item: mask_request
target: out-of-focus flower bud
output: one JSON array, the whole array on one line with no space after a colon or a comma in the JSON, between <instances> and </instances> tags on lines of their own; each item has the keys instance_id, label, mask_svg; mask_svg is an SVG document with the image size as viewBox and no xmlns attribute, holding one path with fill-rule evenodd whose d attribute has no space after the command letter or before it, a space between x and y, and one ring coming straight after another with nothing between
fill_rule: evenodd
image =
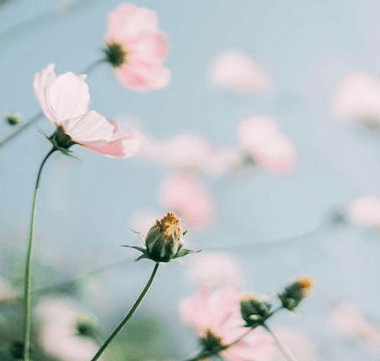
<instances>
[{"instance_id":1,"label":"out-of-focus flower bud","mask_svg":"<svg viewBox=\"0 0 380 361\"><path fill-rule=\"evenodd\" d=\"M312 279L308 276L302 276L295 281L287 287L285 288L283 292L278 295L278 296L282 303L283 307L291 311L295 310L299 303L311 293L313 287L313 283Z\"/></svg>"},{"instance_id":2,"label":"out-of-focus flower bud","mask_svg":"<svg viewBox=\"0 0 380 361\"><path fill-rule=\"evenodd\" d=\"M9 125L13 126L17 125L21 122L22 118L22 115L17 113L9 113L5 115L5 120Z\"/></svg>"},{"instance_id":3,"label":"out-of-focus flower bud","mask_svg":"<svg viewBox=\"0 0 380 361\"><path fill-rule=\"evenodd\" d=\"M134 246L127 246L138 250L143 253L137 260L147 258L157 262L168 262L173 259L182 257L194 251L183 247L182 236L185 233L182 233L179 222L179 218L172 212L168 212L161 220L157 220L155 225L151 227L145 239L145 248Z\"/></svg>"},{"instance_id":4,"label":"out-of-focus flower bud","mask_svg":"<svg viewBox=\"0 0 380 361\"><path fill-rule=\"evenodd\" d=\"M270 314L271 304L266 298L267 297L251 294L247 294L240 299L240 309L242 317L246 323L245 327L255 327L262 324L268 318Z\"/></svg>"}]
</instances>

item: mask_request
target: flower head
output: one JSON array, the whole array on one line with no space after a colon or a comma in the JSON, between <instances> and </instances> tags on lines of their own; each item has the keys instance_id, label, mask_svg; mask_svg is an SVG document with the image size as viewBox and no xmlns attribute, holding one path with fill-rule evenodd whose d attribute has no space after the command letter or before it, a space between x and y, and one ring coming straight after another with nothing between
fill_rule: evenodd
<instances>
[{"instance_id":1,"label":"flower head","mask_svg":"<svg viewBox=\"0 0 380 361\"><path fill-rule=\"evenodd\" d=\"M76 361L88 360L94 355L99 347L94 337L95 329L92 317L82 310L81 310L70 300L66 298L56 297L46 297L39 302L36 309L36 315L39 323L38 334L38 340L47 355L55 360Z\"/></svg>"},{"instance_id":2,"label":"flower head","mask_svg":"<svg viewBox=\"0 0 380 361\"><path fill-rule=\"evenodd\" d=\"M219 55L212 63L210 77L213 84L218 88L242 94L257 93L262 93L269 89L269 78L265 69L259 64L240 51L230 50Z\"/></svg>"},{"instance_id":3,"label":"flower head","mask_svg":"<svg viewBox=\"0 0 380 361\"><path fill-rule=\"evenodd\" d=\"M173 212L168 212L161 220L157 220L154 226L151 227L144 240L146 248L143 248L135 246L125 246L139 250L143 254L136 260L147 258L157 262L168 262L173 259L182 257L194 251L183 247L182 236L183 234L181 230L179 218Z\"/></svg>"},{"instance_id":4,"label":"flower head","mask_svg":"<svg viewBox=\"0 0 380 361\"><path fill-rule=\"evenodd\" d=\"M105 117L90 109L90 94L85 75L78 76L70 72L57 76L54 69L55 65L51 64L36 74L33 85L35 94L46 116L57 128L56 132L49 138L55 147L65 152L73 145L78 144L99 153L113 157L122 158L128 157L134 154L138 151L141 140L141 136L134 132L124 132L120 130L117 122L113 121L108 121Z\"/></svg>"},{"instance_id":5,"label":"flower head","mask_svg":"<svg viewBox=\"0 0 380 361\"><path fill-rule=\"evenodd\" d=\"M106 59L114 68L117 76L123 86L135 90L143 91L159 89L167 86L170 80L170 71L162 65L168 51L167 39L166 35L162 30L158 28L158 17L154 11L144 8L140 8L133 4L126 3L120 5L109 14L108 19L108 27L105 37L105 41L107 46L105 50Z\"/></svg>"},{"instance_id":6,"label":"flower head","mask_svg":"<svg viewBox=\"0 0 380 361\"><path fill-rule=\"evenodd\" d=\"M366 195L357 198L353 200L347 205L346 210L346 216L349 222L355 225L374 228L380 229L380 200L377 196Z\"/></svg>"},{"instance_id":7,"label":"flower head","mask_svg":"<svg viewBox=\"0 0 380 361\"><path fill-rule=\"evenodd\" d=\"M271 304L265 297L252 294L248 294L243 296L240 300L240 309L242 317L246 323L246 327L254 327L263 324L270 314Z\"/></svg>"},{"instance_id":8,"label":"flower head","mask_svg":"<svg viewBox=\"0 0 380 361\"><path fill-rule=\"evenodd\" d=\"M287 173L294 169L296 161L296 151L293 143L286 135L282 133L278 126L270 117L262 116L252 116L241 121L238 127L238 132L239 144L247 156L250 161L276 173Z\"/></svg>"},{"instance_id":9,"label":"flower head","mask_svg":"<svg viewBox=\"0 0 380 361\"><path fill-rule=\"evenodd\" d=\"M161 199L162 205L166 208L173 209L180 214L187 227L201 229L209 226L213 219L215 212L215 207L214 202L205 185L196 177L189 175L175 175L169 177L164 180L161 186Z\"/></svg>"},{"instance_id":10,"label":"flower head","mask_svg":"<svg viewBox=\"0 0 380 361\"><path fill-rule=\"evenodd\" d=\"M258 328L252 331L235 344L227 348L225 347L240 338L247 331L244 327L244 322L240 314L240 307L239 302L241 295L233 287L226 287L211 291L210 287L206 285L190 298L184 300L180 305L180 312L185 323L193 327L200 338L202 343L211 353L215 353L219 351L222 357L231 361L244 361L254 359L260 361L269 360L273 358L275 352L275 348L271 338L262 329Z\"/></svg>"},{"instance_id":11,"label":"flower head","mask_svg":"<svg viewBox=\"0 0 380 361\"><path fill-rule=\"evenodd\" d=\"M380 125L380 84L379 80L369 74L357 71L346 75L346 76L338 87L334 95L333 102L333 110L335 114L345 120L352 122L361 122L372 128L378 128Z\"/></svg>"},{"instance_id":12,"label":"flower head","mask_svg":"<svg viewBox=\"0 0 380 361\"><path fill-rule=\"evenodd\" d=\"M313 280L308 276L302 276L293 282L293 283L286 287L282 293L278 295L283 307L291 311L295 310L299 303L311 293L313 288Z\"/></svg>"}]
</instances>

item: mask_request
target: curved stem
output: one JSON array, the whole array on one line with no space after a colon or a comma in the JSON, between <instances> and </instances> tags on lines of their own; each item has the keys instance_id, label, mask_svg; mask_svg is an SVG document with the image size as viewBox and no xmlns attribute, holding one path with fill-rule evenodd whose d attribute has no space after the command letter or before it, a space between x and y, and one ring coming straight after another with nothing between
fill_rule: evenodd
<instances>
[{"instance_id":1,"label":"curved stem","mask_svg":"<svg viewBox=\"0 0 380 361\"><path fill-rule=\"evenodd\" d=\"M154 279L158 269L159 265L159 263L157 262L149 279L147 283L136 301L128 313L121 322L110 335L99 349L92 359L89 361L93 361L97 360L113 339L123 327L131 317L141 302L148 291Z\"/></svg>"},{"instance_id":2,"label":"curved stem","mask_svg":"<svg viewBox=\"0 0 380 361\"><path fill-rule=\"evenodd\" d=\"M50 155L54 153L57 150L54 146L47 154L44 158L39 168L36 180L33 197L31 212L31 217L27 251L25 273L24 301L25 314L24 341L24 361L29 361L30 340L31 322L31 295L32 273L32 261L34 238L35 221L36 211L36 207L38 191L41 176L43 168Z\"/></svg>"},{"instance_id":3,"label":"curved stem","mask_svg":"<svg viewBox=\"0 0 380 361\"><path fill-rule=\"evenodd\" d=\"M38 113L29 120L22 125L16 130L12 133L0 141L0 148L1 148L20 134L27 129L32 125L42 118L44 114L41 111ZM105 62L105 59L100 59L90 64L82 73L83 74L91 75L89 74L99 65Z\"/></svg>"},{"instance_id":4,"label":"curved stem","mask_svg":"<svg viewBox=\"0 0 380 361\"><path fill-rule=\"evenodd\" d=\"M290 350L284 342L265 324L262 326L271 334L274 339L276 343L278 348L285 358L289 361L297 361L297 359Z\"/></svg>"}]
</instances>

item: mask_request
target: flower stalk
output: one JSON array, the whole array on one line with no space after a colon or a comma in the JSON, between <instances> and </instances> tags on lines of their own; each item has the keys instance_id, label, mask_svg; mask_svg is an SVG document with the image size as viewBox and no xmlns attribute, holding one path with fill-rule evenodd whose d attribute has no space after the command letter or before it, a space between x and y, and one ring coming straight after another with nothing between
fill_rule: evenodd
<instances>
[{"instance_id":1,"label":"flower stalk","mask_svg":"<svg viewBox=\"0 0 380 361\"><path fill-rule=\"evenodd\" d=\"M157 273L159 265L159 262L156 262L152 273L147 283L136 301L128 313L120 323L110 335L102 345L94 356L90 361L96 361L101 355L110 343L119 332L132 316L147 293Z\"/></svg>"},{"instance_id":2,"label":"flower stalk","mask_svg":"<svg viewBox=\"0 0 380 361\"><path fill-rule=\"evenodd\" d=\"M271 330L266 324L263 324L263 326L272 336L275 341L277 346L279 350L288 361L298 361L297 359L291 351L284 342L280 339L278 335Z\"/></svg>"},{"instance_id":3,"label":"flower stalk","mask_svg":"<svg viewBox=\"0 0 380 361\"><path fill-rule=\"evenodd\" d=\"M29 235L27 249L25 272L24 302L25 313L24 336L24 361L29 361L30 347L31 318L31 297L32 275L32 261L33 255L34 235L35 225L36 207L38 195L38 191L42 172L45 164L48 159L57 149L54 146L47 154L44 158L39 168L36 180L33 196L32 206L31 211L31 217Z\"/></svg>"}]
</instances>

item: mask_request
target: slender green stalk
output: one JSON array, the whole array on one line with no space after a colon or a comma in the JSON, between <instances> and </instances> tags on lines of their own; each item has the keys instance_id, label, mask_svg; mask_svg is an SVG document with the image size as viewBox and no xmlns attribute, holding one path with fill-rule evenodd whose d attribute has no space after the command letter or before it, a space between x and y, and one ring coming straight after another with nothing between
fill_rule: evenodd
<instances>
[{"instance_id":1,"label":"slender green stalk","mask_svg":"<svg viewBox=\"0 0 380 361\"><path fill-rule=\"evenodd\" d=\"M33 254L34 234L35 225L36 207L38 191L41 176L44 166L50 155L54 153L57 150L54 146L48 153L43 160L39 168L36 180L33 197L31 212L31 217L27 251L25 273L24 303L25 313L24 343L24 361L29 361L30 342L31 320L31 296L32 274L32 258Z\"/></svg>"},{"instance_id":2,"label":"slender green stalk","mask_svg":"<svg viewBox=\"0 0 380 361\"><path fill-rule=\"evenodd\" d=\"M136 310L139 305L148 291L154 279L158 269L159 265L159 263L157 262L149 279L147 283L136 301L128 313L121 322L110 335L99 349L92 359L90 361L94 361L98 359L113 339L123 327L131 317Z\"/></svg>"},{"instance_id":3,"label":"slender green stalk","mask_svg":"<svg viewBox=\"0 0 380 361\"><path fill-rule=\"evenodd\" d=\"M40 111L34 116L29 120L22 125L16 130L12 133L0 141L0 148L1 148L9 142L15 138L21 133L42 118L44 114ZM100 59L90 64L82 73L85 74L89 75L97 66L107 61L104 59Z\"/></svg>"},{"instance_id":4,"label":"slender green stalk","mask_svg":"<svg viewBox=\"0 0 380 361\"><path fill-rule=\"evenodd\" d=\"M297 359L291 351L284 342L280 339L278 335L276 335L265 323L263 326L272 336L275 341L278 348L285 358L289 361L297 361Z\"/></svg>"}]
</instances>

